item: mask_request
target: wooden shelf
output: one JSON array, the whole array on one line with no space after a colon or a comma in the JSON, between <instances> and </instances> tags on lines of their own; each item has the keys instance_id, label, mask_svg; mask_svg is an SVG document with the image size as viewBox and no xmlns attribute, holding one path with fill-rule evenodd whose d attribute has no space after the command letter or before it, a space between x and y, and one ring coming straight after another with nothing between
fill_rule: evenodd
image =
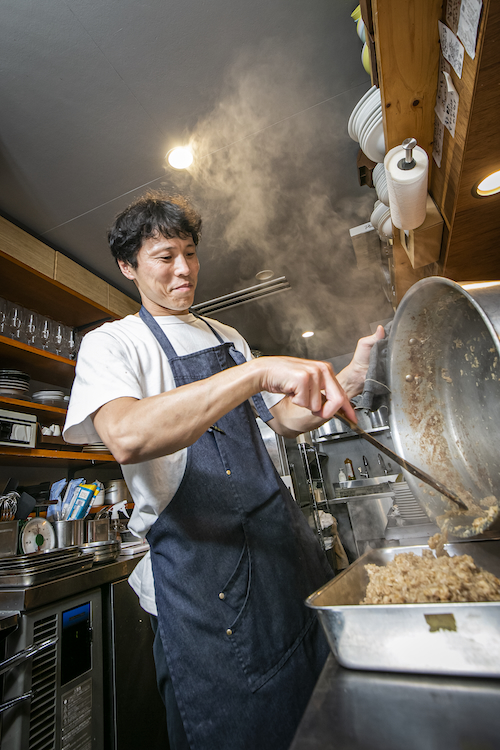
<instances>
[{"instance_id":1,"label":"wooden shelf","mask_svg":"<svg viewBox=\"0 0 500 750\"><path fill-rule=\"evenodd\" d=\"M67 413L66 409L53 406L48 406L31 401L22 400L0 396L0 405L5 405L6 408L13 407L14 412L35 413L41 420L53 423L63 424Z\"/></svg>"},{"instance_id":2,"label":"wooden shelf","mask_svg":"<svg viewBox=\"0 0 500 750\"><path fill-rule=\"evenodd\" d=\"M0 335L0 359L3 368L10 368L23 370L33 379L67 388L71 387L75 372L75 362L47 351L41 350Z\"/></svg>"},{"instance_id":3,"label":"wooden shelf","mask_svg":"<svg viewBox=\"0 0 500 750\"><path fill-rule=\"evenodd\" d=\"M0 296L11 301L15 301L27 308L73 327L89 324L106 318L113 319L117 316L104 307L65 286L59 282L43 274L0 250L0 260L2 271L0 278Z\"/></svg>"},{"instance_id":4,"label":"wooden shelf","mask_svg":"<svg viewBox=\"0 0 500 750\"><path fill-rule=\"evenodd\" d=\"M103 453L63 450L31 449L6 446L0 446L0 465L8 465L65 466L70 466L100 463L115 463L115 460L110 453Z\"/></svg>"}]
</instances>

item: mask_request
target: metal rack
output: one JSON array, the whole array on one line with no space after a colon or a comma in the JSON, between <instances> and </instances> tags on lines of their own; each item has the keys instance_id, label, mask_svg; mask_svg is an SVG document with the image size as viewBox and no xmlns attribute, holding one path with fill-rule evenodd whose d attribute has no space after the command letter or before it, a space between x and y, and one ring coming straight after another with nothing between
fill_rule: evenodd
<instances>
[{"instance_id":1,"label":"metal rack","mask_svg":"<svg viewBox=\"0 0 500 750\"><path fill-rule=\"evenodd\" d=\"M320 520L318 503L315 490L320 489L323 497L326 501L326 490L318 451L314 446L304 442L298 444L299 453L302 459L304 467L309 494L311 512L315 527L323 550L326 555L326 548Z\"/></svg>"}]
</instances>

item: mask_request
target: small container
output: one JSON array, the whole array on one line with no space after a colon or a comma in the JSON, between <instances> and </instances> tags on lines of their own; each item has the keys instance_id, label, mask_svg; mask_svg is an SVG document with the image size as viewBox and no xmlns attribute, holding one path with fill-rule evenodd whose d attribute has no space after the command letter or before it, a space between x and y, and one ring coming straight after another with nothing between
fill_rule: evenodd
<instances>
[{"instance_id":1,"label":"small container","mask_svg":"<svg viewBox=\"0 0 500 750\"><path fill-rule=\"evenodd\" d=\"M87 542L90 543L100 541L108 541L110 538L110 518L102 518L97 520L93 519L87 521Z\"/></svg>"},{"instance_id":2,"label":"small container","mask_svg":"<svg viewBox=\"0 0 500 750\"><path fill-rule=\"evenodd\" d=\"M18 548L19 520L14 520L12 521L6 521L0 522L0 557L9 557L17 554Z\"/></svg>"},{"instance_id":3,"label":"small container","mask_svg":"<svg viewBox=\"0 0 500 750\"><path fill-rule=\"evenodd\" d=\"M85 519L78 519L76 520L65 520L53 522L56 539L56 544L57 548L61 548L75 546L81 546L85 541Z\"/></svg>"},{"instance_id":4,"label":"small container","mask_svg":"<svg viewBox=\"0 0 500 750\"><path fill-rule=\"evenodd\" d=\"M129 494L127 486L124 479L107 482L105 486L105 504L110 505L125 501L129 503Z\"/></svg>"}]
</instances>

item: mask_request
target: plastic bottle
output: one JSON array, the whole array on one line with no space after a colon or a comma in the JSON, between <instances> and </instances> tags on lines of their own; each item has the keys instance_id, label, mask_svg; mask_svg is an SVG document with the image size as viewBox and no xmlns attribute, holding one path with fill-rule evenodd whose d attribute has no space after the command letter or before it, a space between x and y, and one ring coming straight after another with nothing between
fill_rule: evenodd
<instances>
[{"instance_id":1,"label":"plastic bottle","mask_svg":"<svg viewBox=\"0 0 500 750\"><path fill-rule=\"evenodd\" d=\"M352 462L350 458L345 458L344 463L346 468L347 476L347 480L350 481L355 480L355 475L353 466Z\"/></svg>"},{"instance_id":2,"label":"plastic bottle","mask_svg":"<svg viewBox=\"0 0 500 750\"><path fill-rule=\"evenodd\" d=\"M340 468L338 476L339 482L344 482L348 479L346 479L346 475L342 468Z\"/></svg>"}]
</instances>

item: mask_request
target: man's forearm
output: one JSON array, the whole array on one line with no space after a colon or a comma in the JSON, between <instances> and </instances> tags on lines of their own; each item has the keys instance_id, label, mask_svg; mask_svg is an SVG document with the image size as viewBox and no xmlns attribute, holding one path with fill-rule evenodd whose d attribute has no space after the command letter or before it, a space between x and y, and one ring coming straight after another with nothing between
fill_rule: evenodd
<instances>
[{"instance_id":1,"label":"man's forearm","mask_svg":"<svg viewBox=\"0 0 500 750\"><path fill-rule=\"evenodd\" d=\"M192 444L213 424L225 414L261 390L287 394L287 402L301 413L307 414L319 424L329 418L342 406L349 411L349 416L355 416L329 365L324 363L285 357L262 357L238 366L229 368L206 379L191 383L159 395L143 399L119 398L104 405L94 414L94 425L101 439L121 464L137 463L173 453Z\"/></svg>"}]
</instances>

